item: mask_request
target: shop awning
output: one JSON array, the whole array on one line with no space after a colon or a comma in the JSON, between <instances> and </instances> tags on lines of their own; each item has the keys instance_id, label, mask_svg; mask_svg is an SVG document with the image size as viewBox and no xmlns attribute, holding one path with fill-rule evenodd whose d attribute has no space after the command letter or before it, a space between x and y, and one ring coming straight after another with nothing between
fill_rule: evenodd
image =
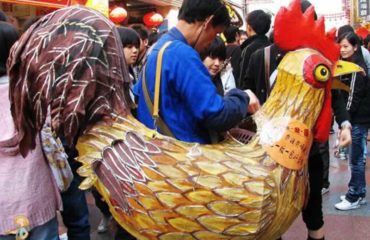
<instances>
[{"instance_id":1,"label":"shop awning","mask_svg":"<svg viewBox=\"0 0 370 240\"><path fill-rule=\"evenodd\" d=\"M62 8L66 6L69 6L71 2L71 0L0 0L0 2L13 3L27 5L39 6L55 8Z\"/></svg>"}]
</instances>

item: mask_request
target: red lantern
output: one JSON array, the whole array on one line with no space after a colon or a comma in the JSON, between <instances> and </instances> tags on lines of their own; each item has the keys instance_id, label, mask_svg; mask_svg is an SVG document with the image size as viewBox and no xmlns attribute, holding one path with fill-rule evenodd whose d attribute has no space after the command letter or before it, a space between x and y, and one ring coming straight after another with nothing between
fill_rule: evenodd
<instances>
[{"instance_id":1,"label":"red lantern","mask_svg":"<svg viewBox=\"0 0 370 240\"><path fill-rule=\"evenodd\" d=\"M110 12L109 16L110 20L116 24L123 22L126 18L127 16L127 12L124 8L120 7L116 7Z\"/></svg>"},{"instance_id":2,"label":"red lantern","mask_svg":"<svg viewBox=\"0 0 370 240\"><path fill-rule=\"evenodd\" d=\"M158 27L163 21L164 20L162 15L158 13L154 12L151 12L144 15L143 20L146 26L151 27Z\"/></svg>"}]
</instances>

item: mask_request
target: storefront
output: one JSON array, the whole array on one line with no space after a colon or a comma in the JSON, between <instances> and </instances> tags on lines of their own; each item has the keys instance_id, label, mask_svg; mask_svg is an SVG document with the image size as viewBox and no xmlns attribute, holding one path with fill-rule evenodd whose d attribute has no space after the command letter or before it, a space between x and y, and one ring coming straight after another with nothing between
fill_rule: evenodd
<instances>
[{"instance_id":1,"label":"storefront","mask_svg":"<svg viewBox=\"0 0 370 240\"><path fill-rule=\"evenodd\" d=\"M21 31L25 22L29 19L47 14L55 10L72 4L72 0L0 0L0 8L8 17L10 22L11 22Z\"/></svg>"},{"instance_id":2,"label":"storefront","mask_svg":"<svg viewBox=\"0 0 370 240\"><path fill-rule=\"evenodd\" d=\"M74 4L82 4L94 2L106 3L110 10L119 7L125 9L126 14L125 19L118 24L127 25L135 23L144 23L144 16L154 13L159 14L163 19L160 25L156 26L161 32L169 29L177 23L177 17L179 9L182 3L182 0L0 0L0 9L6 13L14 24L21 30L24 23L28 19L47 14L57 9ZM245 1L239 0L229 0L229 3L235 13L231 13L235 25L242 26L244 21ZM154 26L149 26L147 27L151 28Z\"/></svg>"}]
</instances>

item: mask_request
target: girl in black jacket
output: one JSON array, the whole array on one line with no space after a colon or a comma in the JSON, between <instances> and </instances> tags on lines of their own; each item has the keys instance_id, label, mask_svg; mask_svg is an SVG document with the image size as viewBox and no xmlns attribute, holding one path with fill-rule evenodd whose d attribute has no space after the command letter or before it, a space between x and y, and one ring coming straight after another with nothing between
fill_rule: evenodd
<instances>
[{"instance_id":1,"label":"girl in black jacket","mask_svg":"<svg viewBox=\"0 0 370 240\"><path fill-rule=\"evenodd\" d=\"M365 170L367 147L366 145L368 129L370 125L370 104L369 81L365 72L361 73L353 73L341 77L341 79L346 85L350 87L350 92L344 94L347 103L346 107L348 112L349 112L352 125L352 144L350 150L350 156L351 178L348 185L349 189L346 195L341 196L341 202L335 204L335 207L340 210L348 210L358 208L365 202L366 191ZM352 31L339 36L338 42L340 45L342 59L355 63L365 69L367 68L361 52L358 37Z\"/></svg>"}]
</instances>

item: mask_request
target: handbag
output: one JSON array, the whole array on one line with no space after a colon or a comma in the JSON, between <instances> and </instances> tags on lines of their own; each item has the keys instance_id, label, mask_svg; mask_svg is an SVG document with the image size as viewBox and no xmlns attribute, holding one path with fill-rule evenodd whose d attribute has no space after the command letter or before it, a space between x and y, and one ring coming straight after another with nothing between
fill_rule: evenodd
<instances>
[{"instance_id":1,"label":"handbag","mask_svg":"<svg viewBox=\"0 0 370 240\"><path fill-rule=\"evenodd\" d=\"M61 141L52 130L50 126L44 125L40 133L40 138L43 152L51 170L52 174L59 189L62 192L66 191L69 187L74 177L70 166L68 162L68 156L65 152L64 148Z\"/></svg>"}]
</instances>

